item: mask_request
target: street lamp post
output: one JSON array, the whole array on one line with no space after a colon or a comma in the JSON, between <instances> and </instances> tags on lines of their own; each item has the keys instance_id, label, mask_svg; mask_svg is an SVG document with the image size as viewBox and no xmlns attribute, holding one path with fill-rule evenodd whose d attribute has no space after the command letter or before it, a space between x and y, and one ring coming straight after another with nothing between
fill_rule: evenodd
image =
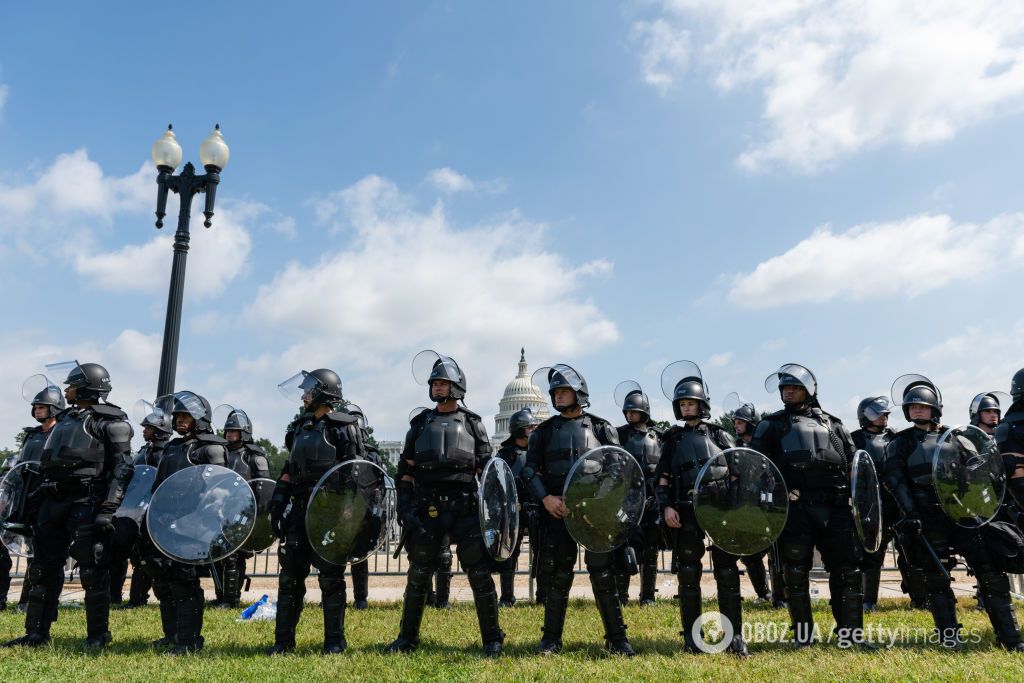
<instances>
[{"instance_id":1,"label":"street lamp post","mask_svg":"<svg viewBox=\"0 0 1024 683\"><path fill-rule=\"evenodd\" d=\"M157 180L158 188L156 228L162 228L169 190L180 196L180 207L173 248L173 257L157 391L157 397L174 392L187 254L190 240L189 228L192 199L195 194L205 193L204 227L211 227L217 186L220 180L220 173L228 163L229 151L217 124L212 134L200 145L200 159L206 171L206 175L196 175L192 162L186 163L180 175L172 175L182 158L182 150L175 137L171 125L152 147L152 157L158 171Z\"/></svg>"}]
</instances>

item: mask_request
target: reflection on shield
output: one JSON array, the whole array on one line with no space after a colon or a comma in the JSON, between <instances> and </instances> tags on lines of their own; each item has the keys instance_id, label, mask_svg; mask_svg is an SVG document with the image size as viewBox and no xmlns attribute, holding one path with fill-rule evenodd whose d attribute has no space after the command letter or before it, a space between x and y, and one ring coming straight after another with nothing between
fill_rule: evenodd
<instances>
[{"instance_id":1,"label":"reflection on shield","mask_svg":"<svg viewBox=\"0 0 1024 683\"><path fill-rule=\"evenodd\" d=\"M33 542L31 537L5 530L0 531L0 543L13 555L26 558L32 558L34 553Z\"/></svg>"},{"instance_id":2,"label":"reflection on shield","mask_svg":"<svg viewBox=\"0 0 1024 683\"><path fill-rule=\"evenodd\" d=\"M941 508L957 525L970 528L979 527L990 521L998 511L1006 489L1006 474L995 440L976 426L952 427L943 433L935 447L932 473L933 483Z\"/></svg>"},{"instance_id":3,"label":"reflection on shield","mask_svg":"<svg viewBox=\"0 0 1024 683\"><path fill-rule=\"evenodd\" d=\"M205 564L222 560L240 548L250 535L255 523L256 501L248 482L234 471L219 466L197 465L175 472L162 483L153 495L147 514L147 525L151 539L159 550L173 560L188 564Z\"/></svg>"},{"instance_id":4,"label":"reflection on shield","mask_svg":"<svg viewBox=\"0 0 1024 683\"><path fill-rule=\"evenodd\" d=\"M518 537L519 523L519 504L514 474L508 464L500 458L494 456L488 462L482 474L478 494L479 519L485 545L492 558L500 561L507 560L512 554Z\"/></svg>"},{"instance_id":5,"label":"reflection on shield","mask_svg":"<svg viewBox=\"0 0 1024 683\"><path fill-rule=\"evenodd\" d=\"M788 512L788 492L780 471L767 457L751 448L730 448L707 461L697 475L694 497L694 510L697 521L716 547L730 554L744 556L759 553L775 543L784 528Z\"/></svg>"},{"instance_id":6,"label":"reflection on shield","mask_svg":"<svg viewBox=\"0 0 1024 683\"><path fill-rule=\"evenodd\" d=\"M379 466L364 460L352 460L337 465L323 475L310 496L305 519L306 530L311 546L320 557L333 564L358 563L379 549L385 541L392 516L391 506L394 499L389 494L387 474Z\"/></svg>"},{"instance_id":7,"label":"reflection on shield","mask_svg":"<svg viewBox=\"0 0 1024 683\"><path fill-rule=\"evenodd\" d=\"M0 482L0 522L3 530L19 536L31 536L33 523L38 512L40 502L35 493L42 480L39 462L23 462L12 468Z\"/></svg>"},{"instance_id":8,"label":"reflection on shield","mask_svg":"<svg viewBox=\"0 0 1024 683\"><path fill-rule=\"evenodd\" d=\"M271 546L276 538L273 532L270 517L270 504L276 485L274 480L266 478L258 478L248 481L255 497L257 506L255 523L252 532L246 542L242 545L242 549L254 552L259 552Z\"/></svg>"},{"instance_id":9,"label":"reflection on shield","mask_svg":"<svg viewBox=\"0 0 1024 683\"><path fill-rule=\"evenodd\" d=\"M157 468L146 465L135 465L133 474L120 505L115 513L114 517L132 519L136 524L140 524L148 508L153 495L152 487L157 475Z\"/></svg>"},{"instance_id":10,"label":"reflection on shield","mask_svg":"<svg viewBox=\"0 0 1024 683\"><path fill-rule=\"evenodd\" d=\"M615 446L601 446L585 452L573 465L566 478L563 494L568 513L564 520L568 531L575 541L591 552L610 552L624 543L632 531L638 526L645 504L644 475L635 458L622 448Z\"/></svg>"},{"instance_id":11,"label":"reflection on shield","mask_svg":"<svg viewBox=\"0 0 1024 683\"><path fill-rule=\"evenodd\" d=\"M868 452L858 449L853 458L851 472L851 500L857 534L865 550L870 553L876 552L881 544L883 523L879 481L873 460Z\"/></svg>"}]
</instances>

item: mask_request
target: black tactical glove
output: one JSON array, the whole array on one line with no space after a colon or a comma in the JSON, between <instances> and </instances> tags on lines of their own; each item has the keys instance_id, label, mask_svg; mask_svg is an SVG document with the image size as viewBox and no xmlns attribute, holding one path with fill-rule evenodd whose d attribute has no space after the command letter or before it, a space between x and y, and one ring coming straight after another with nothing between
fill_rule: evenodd
<instances>
[{"instance_id":1,"label":"black tactical glove","mask_svg":"<svg viewBox=\"0 0 1024 683\"><path fill-rule=\"evenodd\" d=\"M407 533L411 533L415 531L426 532L426 529L420 520L416 512L415 489L413 482L405 480L401 480L396 483L397 495L397 513L398 519Z\"/></svg>"},{"instance_id":2,"label":"black tactical glove","mask_svg":"<svg viewBox=\"0 0 1024 683\"><path fill-rule=\"evenodd\" d=\"M291 493L292 487L290 482L279 480L276 485L269 507L272 531L277 538L283 539L284 535L284 524L286 517L285 513L288 507L291 497Z\"/></svg>"}]
</instances>

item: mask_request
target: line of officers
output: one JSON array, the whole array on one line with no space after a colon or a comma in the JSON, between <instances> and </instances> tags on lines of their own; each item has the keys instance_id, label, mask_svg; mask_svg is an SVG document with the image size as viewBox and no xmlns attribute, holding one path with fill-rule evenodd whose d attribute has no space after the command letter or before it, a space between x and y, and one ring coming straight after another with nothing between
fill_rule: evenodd
<instances>
[{"instance_id":1,"label":"line of officers","mask_svg":"<svg viewBox=\"0 0 1024 683\"><path fill-rule=\"evenodd\" d=\"M732 412L739 441L769 458L783 475L790 500L785 526L768 552L774 589L769 592L761 554L739 558L710 545L719 610L735 627L728 651L744 657L739 561L745 565L760 597L788 606L795 645L805 648L816 640L809 593L813 553L817 549L829 574L832 610L838 635L865 649L862 614L876 603L882 557L896 527L904 592L932 613L943 646L957 649L962 641L948 572L960 555L975 578L998 643L1010 650L1024 651L1011 600L1007 570L1015 567L1007 543L991 543L985 529L959 527L940 508L931 478L932 452L943 427L941 393L927 378L905 383L896 401L911 426L897 433L888 427L889 405L883 396L865 399L858 408L860 428L853 433L817 403L817 378L803 365L785 364L765 384L778 392L784 409L761 418L752 404L740 402ZM108 623L112 591L119 598L129 558L136 567L129 605L144 603L149 581L159 602L163 636L153 644L178 655L201 650L204 601L199 568L167 559L148 542L145 526L135 537L117 528L115 515L137 463L158 467L154 490L173 473L193 465L224 465L248 478L267 477L267 456L252 442L252 426L243 411L234 411L216 436L209 401L189 391L177 392L165 407L141 420L146 445L132 458L130 421L121 409L107 402L111 379L102 365L67 363L64 395L50 385L30 399L37 427L26 430L20 460L39 460L42 475L31 516L34 553L28 569L25 635L5 643L10 647L48 644L69 554L77 563L85 592L86 648L100 649L112 642ZM610 552L583 552L608 651L633 657L622 613L631 574L640 573L640 603L654 603L658 550L672 548L685 652L700 652L693 628L701 614L701 578L707 539L694 514L694 477L704 463L736 445L734 437L711 419L711 395L697 365L685 360L666 367L661 383L678 422L664 432L653 427L648 400L638 386L621 399L626 423L618 428L588 411L589 391L584 377L563 363L538 370L557 414L540 423L526 410L511 417L510 435L497 453L515 473L531 539L544 616L538 652L559 653L579 546L565 524L564 481L577 458L600 445L620 446L634 455L645 473L648 505L629 542ZM514 574L522 532L511 559L496 563L487 550L480 525L477 478L493 454L481 418L466 407L467 377L454 359L431 351L418 354L413 373L426 387L433 407L413 412L396 473L397 513L409 567L398 635L386 652L417 650L423 613L453 544L472 591L485 657L500 655L504 640L493 573L501 574L502 603L514 604ZM268 655L293 652L310 566L317 567L324 615L324 654L345 651L346 567L324 561L312 548L303 522L310 491L322 475L342 461L380 457L368 449L365 416L345 410L340 376L328 369L300 373L286 383L298 389L303 409L286 431L288 457L269 506L280 562L275 641ZM1013 377L1005 416L998 391L979 394L971 408L973 424L996 437L1005 463L1008 491L1001 534L1016 530L1024 497L1024 372ZM868 554L857 535L850 499L850 466L857 448L870 453L882 477L885 529L882 547ZM225 559L218 602L237 606L244 574L245 555ZM366 606L366 568L353 567L357 606Z\"/></svg>"}]
</instances>

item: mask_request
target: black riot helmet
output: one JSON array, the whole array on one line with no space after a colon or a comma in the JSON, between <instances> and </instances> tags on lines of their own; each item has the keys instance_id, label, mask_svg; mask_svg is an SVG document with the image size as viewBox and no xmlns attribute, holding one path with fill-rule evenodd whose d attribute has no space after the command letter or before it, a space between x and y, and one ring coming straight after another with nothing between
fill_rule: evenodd
<instances>
[{"instance_id":1,"label":"black riot helmet","mask_svg":"<svg viewBox=\"0 0 1024 683\"><path fill-rule=\"evenodd\" d=\"M195 425L192 431L197 432L209 433L213 432L212 423L212 409L208 400L192 391L179 391L168 397L162 397L156 401L159 407L172 415L177 414L188 414L194 419ZM169 406L169 410L165 409Z\"/></svg>"},{"instance_id":2,"label":"black riot helmet","mask_svg":"<svg viewBox=\"0 0 1024 683\"><path fill-rule=\"evenodd\" d=\"M350 403L344 406L343 410L357 419L360 429L364 431L367 430L367 420L363 409L355 403Z\"/></svg>"},{"instance_id":3,"label":"black riot helmet","mask_svg":"<svg viewBox=\"0 0 1024 683\"><path fill-rule=\"evenodd\" d=\"M527 407L516 412L510 417L509 424L509 434L514 438L520 438L526 435L521 431L530 426L535 426L541 422L533 413L531 409Z\"/></svg>"},{"instance_id":4,"label":"black riot helmet","mask_svg":"<svg viewBox=\"0 0 1024 683\"><path fill-rule=\"evenodd\" d=\"M752 403L744 403L733 412L733 418L745 421L753 427L757 426L761 420L761 418L755 407Z\"/></svg>"},{"instance_id":5,"label":"black riot helmet","mask_svg":"<svg viewBox=\"0 0 1024 683\"><path fill-rule=\"evenodd\" d=\"M161 411L154 411L145 416L139 424L143 427L151 427L157 432L159 440L170 438L173 433L173 426L171 418Z\"/></svg>"},{"instance_id":6,"label":"black riot helmet","mask_svg":"<svg viewBox=\"0 0 1024 683\"><path fill-rule=\"evenodd\" d=\"M917 374L908 374L900 377L893 383L892 394L893 401L902 406L904 417L908 422L912 422L909 413L909 407L914 404L929 406L932 410L931 423L938 424L942 414L942 398L941 393L935 384L925 376Z\"/></svg>"},{"instance_id":7,"label":"black riot helmet","mask_svg":"<svg viewBox=\"0 0 1024 683\"><path fill-rule=\"evenodd\" d=\"M874 397L868 397L860 401L857 408L857 415L860 426L865 429L873 427L873 422L883 415L887 415L891 413L891 405L889 399L884 396L876 396Z\"/></svg>"},{"instance_id":8,"label":"black riot helmet","mask_svg":"<svg viewBox=\"0 0 1024 683\"><path fill-rule=\"evenodd\" d=\"M310 402L309 409L343 400L342 387L342 382L338 374L329 369L322 368L309 372L304 370L291 377L278 385L279 391L289 400L303 401L308 398Z\"/></svg>"},{"instance_id":9,"label":"black riot helmet","mask_svg":"<svg viewBox=\"0 0 1024 683\"><path fill-rule=\"evenodd\" d=\"M95 363L88 363L80 364L76 361L68 361L45 366L51 375L57 377L66 372L65 384L76 389L76 400L83 400L92 401L105 400L112 388L109 372L102 366Z\"/></svg>"},{"instance_id":10,"label":"black riot helmet","mask_svg":"<svg viewBox=\"0 0 1024 683\"><path fill-rule=\"evenodd\" d=\"M817 405L817 380L813 373L806 367L795 363L786 363L766 378L765 387L768 392L773 393L777 390L781 399L783 386L796 386L804 388L808 395L808 404L813 407Z\"/></svg>"},{"instance_id":11,"label":"black riot helmet","mask_svg":"<svg viewBox=\"0 0 1024 683\"><path fill-rule=\"evenodd\" d=\"M253 443L252 425L251 421L243 410L236 409L231 411L224 422L223 429L225 432L229 430L238 430L241 434L241 442L248 444Z\"/></svg>"},{"instance_id":12,"label":"black riot helmet","mask_svg":"<svg viewBox=\"0 0 1024 683\"><path fill-rule=\"evenodd\" d=\"M1014 403L1024 400L1024 367L1015 373L1011 381L1010 394Z\"/></svg>"},{"instance_id":13,"label":"black riot helmet","mask_svg":"<svg viewBox=\"0 0 1024 683\"><path fill-rule=\"evenodd\" d=\"M575 393L575 405L568 407L571 409L577 406L584 409L590 405L588 388L585 378L569 365L560 363L549 367L541 368L534 372L533 378L536 379L540 373L545 373L548 386L548 391L551 402L556 411L562 411L555 403L554 396L555 391L560 388L569 388Z\"/></svg>"},{"instance_id":14,"label":"black riot helmet","mask_svg":"<svg viewBox=\"0 0 1024 683\"><path fill-rule=\"evenodd\" d=\"M1002 416L1002 403L1009 397L1003 392L994 391L992 392L984 392L975 396L970 405L969 410L970 424L975 426L979 425L981 417L981 412L987 410L994 410L998 411L1000 420Z\"/></svg>"},{"instance_id":15,"label":"black riot helmet","mask_svg":"<svg viewBox=\"0 0 1024 683\"><path fill-rule=\"evenodd\" d=\"M705 420L711 416L711 399L709 389L704 381L700 368L694 362L686 360L672 362L662 372L662 391L671 402L676 420L683 420L679 402L685 399L697 400L700 404L700 417Z\"/></svg>"},{"instance_id":16,"label":"black riot helmet","mask_svg":"<svg viewBox=\"0 0 1024 683\"><path fill-rule=\"evenodd\" d=\"M620 405L624 416L627 416L628 411L635 411L643 414L645 422L650 422L651 412L649 399L643 391L641 386L635 380L626 380L617 384L614 394L615 401Z\"/></svg>"},{"instance_id":17,"label":"black riot helmet","mask_svg":"<svg viewBox=\"0 0 1024 683\"><path fill-rule=\"evenodd\" d=\"M47 419L55 417L57 413L67 408L62 391L45 375L36 373L24 381L22 388L22 396L31 406L30 413L35 420L35 406L42 405L48 407L47 418L38 421L43 422Z\"/></svg>"},{"instance_id":18,"label":"black riot helmet","mask_svg":"<svg viewBox=\"0 0 1024 683\"><path fill-rule=\"evenodd\" d=\"M418 353L413 360L412 369L414 378L418 383L427 387L429 399L436 403L442 403L448 400L464 400L467 390L467 384L466 375L454 359L431 350L425 350ZM434 398L431 388L433 382L441 380L450 382L450 394L446 397Z\"/></svg>"}]
</instances>

